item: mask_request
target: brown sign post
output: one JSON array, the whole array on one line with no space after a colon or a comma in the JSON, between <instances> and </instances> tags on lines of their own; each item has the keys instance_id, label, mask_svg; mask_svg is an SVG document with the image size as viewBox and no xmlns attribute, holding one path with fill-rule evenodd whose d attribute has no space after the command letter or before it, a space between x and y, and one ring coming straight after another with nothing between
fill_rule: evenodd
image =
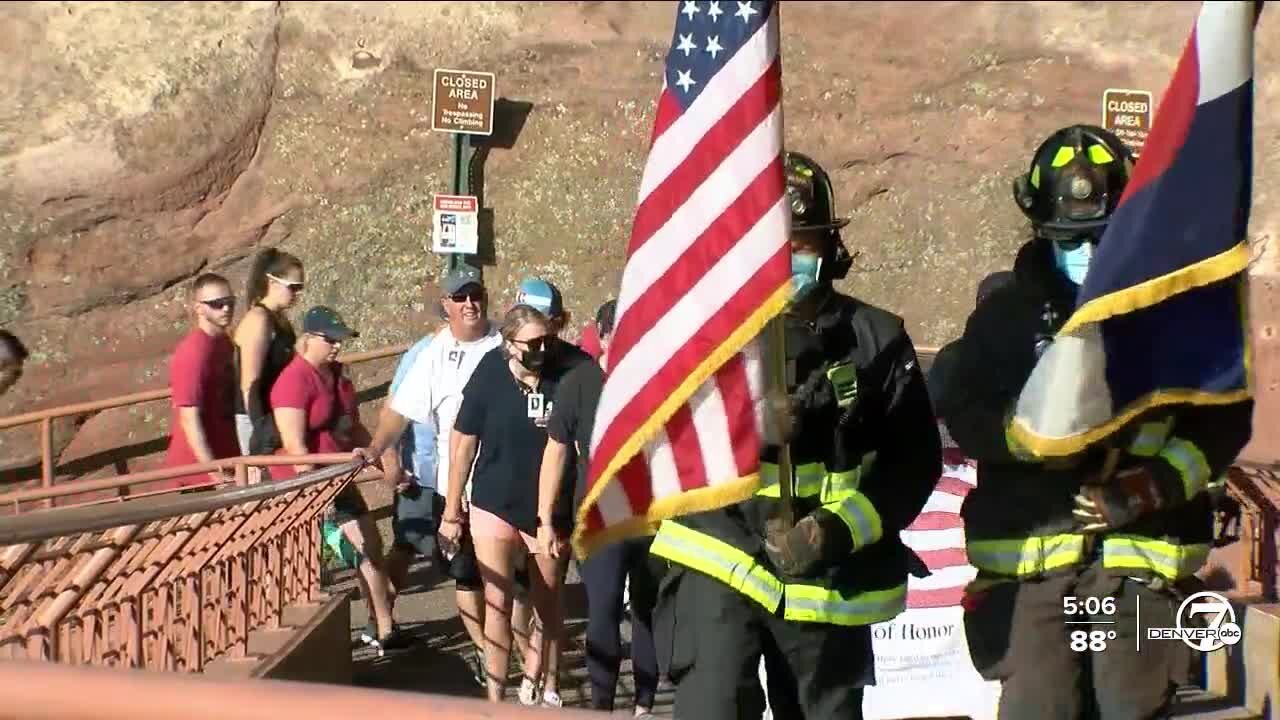
<instances>
[{"instance_id":1,"label":"brown sign post","mask_svg":"<svg viewBox=\"0 0 1280 720\"><path fill-rule=\"evenodd\" d=\"M1103 127L1112 132L1129 146L1135 157L1139 155L1150 131L1153 114L1152 95L1149 91L1122 89L1106 89L1103 94Z\"/></svg>"},{"instance_id":2,"label":"brown sign post","mask_svg":"<svg viewBox=\"0 0 1280 720\"><path fill-rule=\"evenodd\" d=\"M488 136L492 135L495 97L495 75L491 73L444 69L435 69L432 98L432 130L461 134Z\"/></svg>"}]
</instances>

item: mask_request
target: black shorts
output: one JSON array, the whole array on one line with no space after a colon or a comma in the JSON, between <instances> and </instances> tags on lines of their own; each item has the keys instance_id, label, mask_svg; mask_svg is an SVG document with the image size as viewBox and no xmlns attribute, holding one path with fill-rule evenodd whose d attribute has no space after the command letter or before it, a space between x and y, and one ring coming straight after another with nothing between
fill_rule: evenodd
<instances>
[{"instance_id":1,"label":"black shorts","mask_svg":"<svg viewBox=\"0 0 1280 720\"><path fill-rule=\"evenodd\" d=\"M362 495L354 483L348 483L334 498L332 502L334 511L333 522L338 525L348 523L370 512Z\"/></svg>"},{"instance_id":2,"label":"black shorts","mask_svg":"<svg viewBox=\"0 0 1280 720\"><path fill-rule=\"evenodd\" d=\"M438 515L437 505L443 507L443 497L438 503L434 500L441 497L416 485L411 485L407 490L395 493L393 500L393 514L392 519L394 546L406 550L411 551L422 557L431 558L436 557L438 524L436 519Z\"/></svg>"}]
</instances>

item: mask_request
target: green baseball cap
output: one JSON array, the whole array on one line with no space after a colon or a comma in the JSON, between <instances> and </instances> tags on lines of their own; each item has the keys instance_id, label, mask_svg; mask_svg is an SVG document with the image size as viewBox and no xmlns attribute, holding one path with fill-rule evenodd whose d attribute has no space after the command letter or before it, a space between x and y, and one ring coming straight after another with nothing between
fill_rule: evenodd
<instances>
[{"instance_id":1,"label":"green baseball cap","mask_svg":"<svg viewBox=\"0 0 1280 720\"><path fill-rule=\"evenodd\" d=\"M308 310L304 317L302 325L304 333L324 336L336 340L345 340L350 338L359 337L359 333L350 328L336 311L326 306L314 306Z\"/></svg>"}]
</instances>

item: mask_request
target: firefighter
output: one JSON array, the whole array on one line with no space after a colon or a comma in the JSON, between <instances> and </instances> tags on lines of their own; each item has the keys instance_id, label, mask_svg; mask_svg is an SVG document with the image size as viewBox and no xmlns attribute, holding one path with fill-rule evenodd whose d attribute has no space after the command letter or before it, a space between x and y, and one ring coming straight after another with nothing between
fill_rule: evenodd
<instances>
[{"instance_id":1,"label":"firefighter","mask_svg":"<svg viewBox=\"0 0 1280 720\"><path fill-rule=\"evenodd\" d=\"M785 315L790 459L793 527L782 522L777 446L763 450L761 488L743 503L662 522L650 551L669 562L655 611L655 634L661 668L676 686L675 717L690 720L760 718L766 702L757 671L763 655L773 717L791 719L861 718L863 688L875 680L870 625L891 619L904 610L908 569L924 567L898 537L920 512L941 475L940 440L931 402L911 341L900 317L833 290L832 281L845 276L853 262L838 233L849 220L834 217L832 185L823 169L802 154L786 154L786 181L792 216L792 300Z\"/></svg>"},{"instance_id":2,"label":"firefighter","mask_svg":"<svg viewBox=\"0 0 1280 720\"><path fill-rule=\"evenodd\" d=\"M935 398L940 415L964 454L978 461L978 484L962 504L968 559L980 571L964 598L966 634L973 663L985 678L1003 682L998 716L1003 720L1135 719L1167 716L1176 686L1187 679L1192 658L1183 642L1137 639L1139 612L1143 627L1172 627L1185 588L1207 558L1212 538L1212 510L1206 486L1229 466L1250 437L1251 402L1208 408L1182 406L1145 413L1114 435L1071 457L1038 459L1012 441L1008 430L1013 408L1036 363L1072 311L1095 249L1130 177L1134 159L1119 138L1097 126L1075 125L1052 133L1035 152L1029 171L1014 182L1014 199L1031 222L1033 236L1016 255L1013 280L994 290L970 315L963 336L945 349L948 362L946 392ZM1104 470L1109 453L1120 451L1113 471Z\"/></svg>"}]
</instances>

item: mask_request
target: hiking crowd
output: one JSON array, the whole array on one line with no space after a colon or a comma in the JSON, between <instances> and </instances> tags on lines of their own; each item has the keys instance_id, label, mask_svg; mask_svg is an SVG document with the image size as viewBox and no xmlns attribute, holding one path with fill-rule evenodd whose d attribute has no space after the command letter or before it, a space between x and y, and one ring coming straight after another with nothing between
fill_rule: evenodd
<instances>
[{"instance_id":1,"label":"hiking crowd","mask_svg":"<svg viewBox=\"0 0 1280 720\"><path fill-rule=\"evenodd\" d=\"M170 363L173 414L167 468L245 455L352 452L353 458L380 464L393 494L393 544L385 553L369 508L356 486L348 483L331 504L325 540L357 573L371 620L360 639L380 654L407 647L414 641L394 621L395 597L407 584L411 563L422 557L456 584L457 608L474 648L467 656L474 676L494 701L502 700L514 645L524 668L518 699L525 705L561 706L558 683L562 624L561 589L567 573L575 510L585 494L587 454L613 319L614 301L606 302L582 331L582 347L560 337L571 319L558 288L540 277L523 280L515 303L496 319L491 319L489 293L478 270L465 264L447 271L439 284L441 325L420 339L401 357L376 424L361 421L355 389L337 358L345 342L359 335L334 308L309 307L296 330L287 316L306 288L303 263L294 256L270 247L257 254L248 277L244 313L232 329L238 301L227 278L213 273L199 275L190 286L194 326L176 347ZM633 612L632 648L636 682L635 717L650 717L658 682L657 660L648 628L657 581L646 539L619 543L578 566L588 592L587 663L592 682L592 708L612 710L621 661L620 626L629 585ZM221 471L176 479L173 486L196 490L229 480ZM283 480L314 466L301 464L269 467L269 480Z\"/></svg>"}]
</instances>

